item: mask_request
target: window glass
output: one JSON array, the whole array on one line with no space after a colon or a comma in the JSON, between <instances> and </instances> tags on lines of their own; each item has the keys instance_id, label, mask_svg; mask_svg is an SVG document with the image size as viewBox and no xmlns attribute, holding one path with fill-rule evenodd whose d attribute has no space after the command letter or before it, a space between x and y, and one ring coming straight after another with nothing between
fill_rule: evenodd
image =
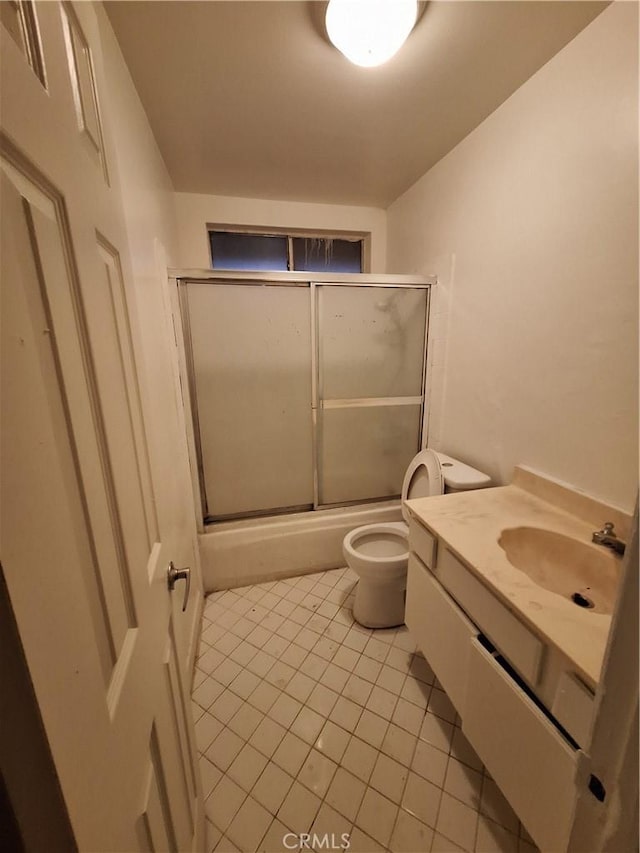
<instances>
[{"instance_id":1,"label":"window glass","mask_svg":"<svg viewBox=\"0 0 640 853\"><path fill-rule=\"evenodd\" d=\"M352 241L340 239L300 237L293 237L293 269L299 271L350 273L362 273L362 240Z\"/></svg>"},{"instance_id":2,"label":"window glass","mask_svg":"<svg viewBox=\"0 0 640 853\"><path fill-rule=\"evenodd\" d=\"M212 267L216 269L256 271L264 270L279 271L291 270L306 272L362 273L362 240L353 240L324 237L305 237L282 235L251 234L238 232L209 231L211 249Z\"/></svg>"},{"instance_id":3,"label":"window glass","mask_svg":"<svg viewBox=\"0 0 640 853\"><path fill-rule=\"evenodd\" d=\"M213 231L210 235L212 263L213 269L238 270L259 270L286 271L288 267L288 255L287 237Z\"/></svg>"}]
</instances>

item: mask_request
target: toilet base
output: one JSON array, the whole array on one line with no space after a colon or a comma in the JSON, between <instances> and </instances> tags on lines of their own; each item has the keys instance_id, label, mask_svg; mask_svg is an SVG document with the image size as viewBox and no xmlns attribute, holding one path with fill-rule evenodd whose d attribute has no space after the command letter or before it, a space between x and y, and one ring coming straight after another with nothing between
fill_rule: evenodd
<instances>
[{"instance_id":1,"label":"toilet base","mask_svg":"<svg viewBox=\"0 0 640 853\"><path fill-rule=\"evenodd\" d=\"M381 584L368 582L364 579L360 578L356 587L353 614L354 619L363 626L371 629L396 627L404 624L405 616L406 581L401 584Z\"/></svg>"}]
</instances>

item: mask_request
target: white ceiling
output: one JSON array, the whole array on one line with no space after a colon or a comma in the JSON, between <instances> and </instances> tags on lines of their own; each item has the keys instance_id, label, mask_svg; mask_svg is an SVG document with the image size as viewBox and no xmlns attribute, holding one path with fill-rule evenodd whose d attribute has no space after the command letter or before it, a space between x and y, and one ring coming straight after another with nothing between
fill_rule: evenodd
<instances>
[{"instance_id":1,"label":"white ceiling","mask_svg":"<svg viewBox=\"0 0 640 853\"><path fill-rule=\"evenodd\" d=\"M379 68L365 69L352 65L325 40L322 3L291 0L229 0L146 2L107 2L105 6L177 191L264 198L381 206L386 207L465 136L606 7L607 3L556 0L552 2L431 0L400 54Z\"/></svg>"}]
</instances>

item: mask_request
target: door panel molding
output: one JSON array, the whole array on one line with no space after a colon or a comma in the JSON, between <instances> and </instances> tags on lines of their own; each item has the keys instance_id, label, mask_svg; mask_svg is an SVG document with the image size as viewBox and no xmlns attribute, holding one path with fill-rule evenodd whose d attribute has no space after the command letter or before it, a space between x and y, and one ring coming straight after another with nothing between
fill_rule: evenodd
<instances>
[{"instance_id":1,"label":"door panel molding","mask_svg":"<svg viewBox=\"0 0 640 853\"><path fill-rule=\"evenodd\" d=\"M59 395L74 468L80 504L85 519L90 561L84 572L84 584L92 610L95 635L105 683L109 680L117 656L103 581L99 566L98 551L90 521L87 497L83 485L78 448L73 438L72 419L69 400L66 391L61 357L45 281L39 244L34 219L45 216L41 211L45 207L42 203L35 209L21 192L30 183L30 174L38 174L33 167L29 170L20 171L22 180L20 189L11 180L12 174L3 168L6 179L12 183L21 199L21 213L24 218L25 240L24 248L29 249L32 259L35 279L38 284L38 296L34 293L29 297L32 311L38 311L33 300L38 299L41 304L43 326L51 345L51 356L57 391ZM51 205L47 213L56 215L54 226L62 231L58 216L59 206L57 197L50 192L46 196ZM30 195L42 194L41 188L33 184ZM0 151L4 139L0 134ZM13 216L20 215L16 209ZM8 196L9 191L6 187L4 191ZM0 159L0 165L5 165Z\"/></svg>"},{"instance_id":2,"label":"door panel molding","mask_svg":"<svg viewBox=\"0 0 640 853\"><path fill-rule=\"evenodd\" d=\"M64 32L70 78L76 112L78 127L89 156L96 157L104 175L105 184L109 185L109 172L104 147L101 114L95 77L93 55L81 24L70 2L63 2L62 9Z\"/></svg>"},{"instance_id":3,"label":"door panel molding","mask_svg":"<svg viewBox=\"0 0 640 853\"><path fill-rule=\"evenodd\" d=\"M149 748L151 762L153 769L153 774L157 787L162 818L168 842L168 850L172 853L177 853L178 849L175 828L171 811L170 801L161 753L159 740L155 722L152 725Z\"/></svg>"},{"instance_id":4,"label":"door panel molding","mask_svg":"<svg viewBox=\"0 0 640 853\"><path fill-rule=\"evenodd\" d=\"M158 538L159 525L153 493L149 452L148 444L144 430L140 386L135 364L133 340L127 309L127 301L121 262L119 253L102 234L96 232L98 252L105 265L110 291L114 323L118 334L120 362L127 396L130 425L136 449L136 471L145 509L148 545L150 551L153 544Z\"/></svg>"}]
</instances>

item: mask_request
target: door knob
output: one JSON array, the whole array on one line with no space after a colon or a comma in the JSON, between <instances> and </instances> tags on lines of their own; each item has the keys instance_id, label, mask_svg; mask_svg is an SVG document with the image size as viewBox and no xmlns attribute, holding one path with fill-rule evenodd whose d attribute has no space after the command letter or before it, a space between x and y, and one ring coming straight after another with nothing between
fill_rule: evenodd
<instances>
[{"instance_id":1,"label":"door knob","mask_svg":"<svg viewBox=\"0 0 640 853\"><path fill-rule=\"evenodd\" d=\"M190 567L176 568L171 560L169 565L168 574L168 587L171 592L174 589L175 585L178 580L185 580L186 584L182 609L183 613L186 609L188 601L190 589Z\"/></svg>"}]
</instances>

